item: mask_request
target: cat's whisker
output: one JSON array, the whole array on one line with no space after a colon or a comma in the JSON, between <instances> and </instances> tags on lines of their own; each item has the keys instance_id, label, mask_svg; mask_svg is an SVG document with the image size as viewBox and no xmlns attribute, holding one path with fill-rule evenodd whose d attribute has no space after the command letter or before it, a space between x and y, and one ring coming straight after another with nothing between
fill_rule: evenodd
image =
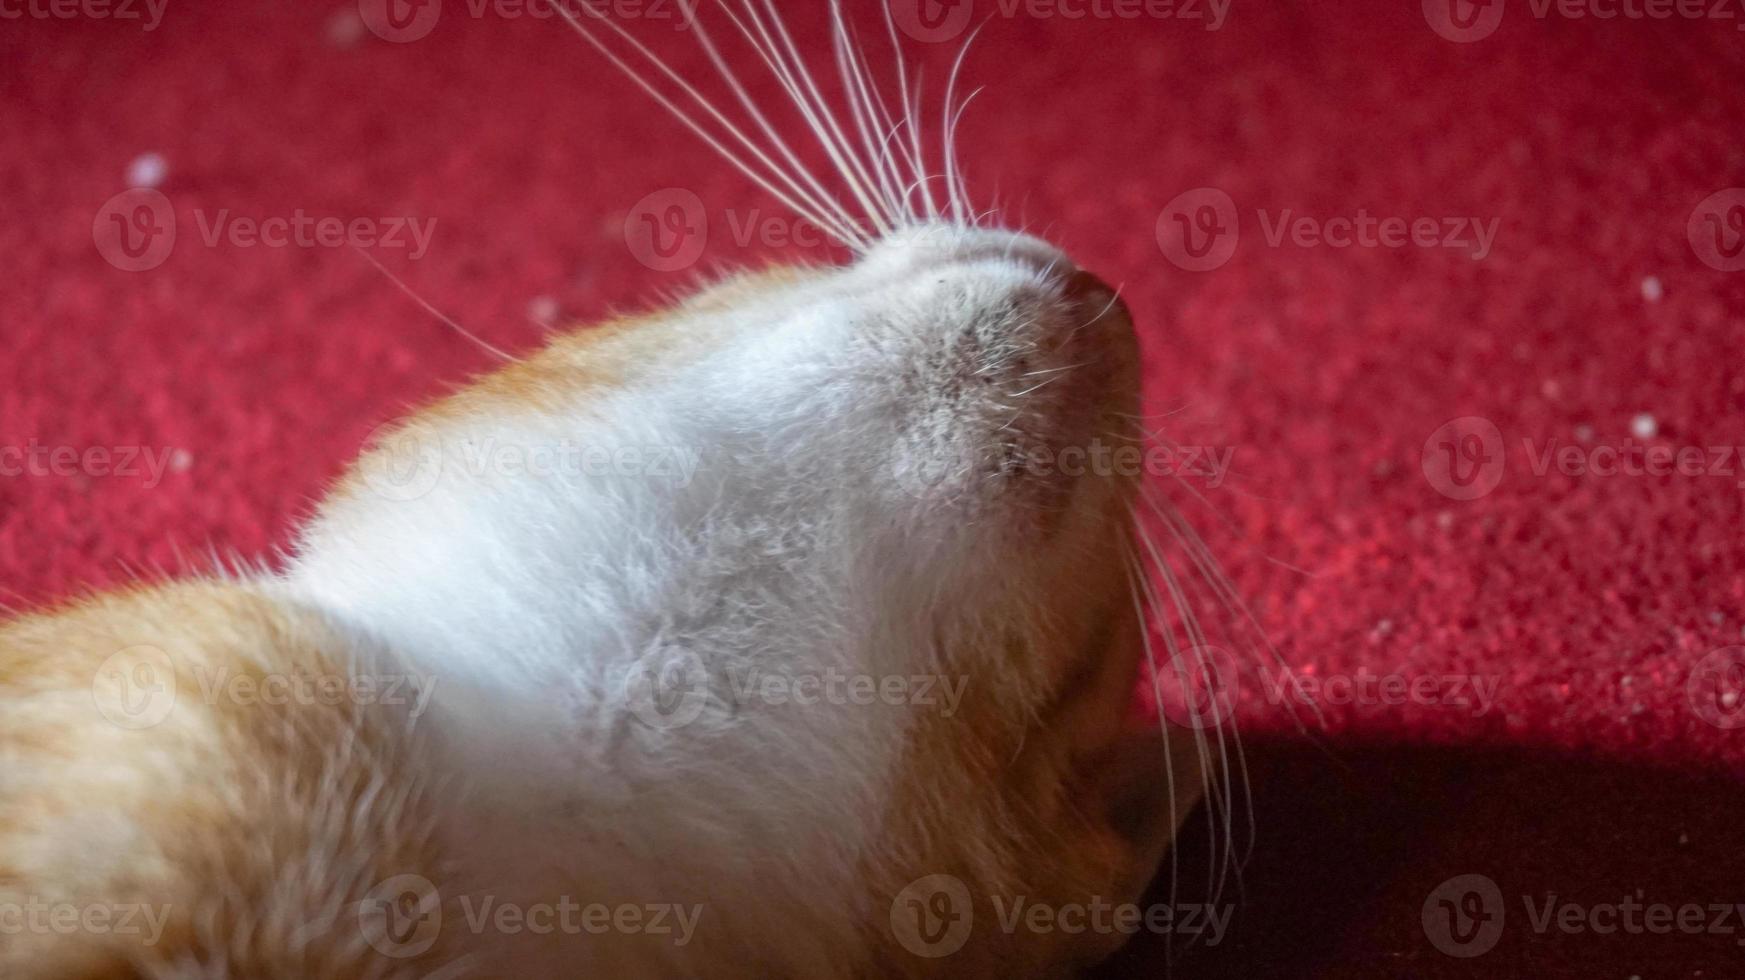
<instances>
[{"instance_id":1,"label":"cat's whisker","mask_svg":"<svg viewBox=\"0 0 1745 980\"><path fill-rule=\"evenodd\" d=\"M743 0L744 11L774 52L786 51L786 60L794 70L816 110L815 114L808 114L816 138L838 168L839 174L868 215L884 234L891 230L870 195L870 181L863 164L853 152L849 141L820 89L772 0L764 0L763 6L769 17L767 25L757 14L751 0ZM770 26L774 29L774 40L770 40ZM836 7L839 0L832 0L832 8Z\"/></svg>"},{"instance_id":2,"label":"cat's whisker","mask_svg":"<svg viewBox=\"0 0 1745 980\"><path fill-rule=\"evenodd\" d=\"M1233 715L1224 718L1222 711L1213 725L1192 725L1196 744L1203 764L1206 785L1214 819L1207 824L1212 854L1220 855L1208 884L1212 905L1220 899L1234 863L1233 806L1236 788L1233 784L1231 750L1235 749L1236 765L1242 772L1241 783L1252 813L1252 800L1248 788L1245 758L1240 751L1240 734ZM1223 682L1210 662L1208 644L1188 597L1166 556L1150 535L1143 522L1135 522L1136 533L1169 597L1169 608L1173 608L1187 644L1186 648L1177 645L1174 630L1169 627L1163 595L1157 591L1156 580L1144 580L1163 636L1184 691L1193 692L1192 670L1197 668L1204 677ZM1218 755L1215 777L1211 765L1211 740L1204 729L1215 728ZM1219 847L1219 829L1223 829L1223 846ZM1225 724L1230 725L1230 739L1226 739ZM1234 869L1239 879L1240 867Z\"/></svg>"},{"instance_id":3,"label":"cat's whisker","mask_svg":"<svg viewBox=\"0 0 1745 980\"><path fill-rule=\"evenodd\" d=\"M813 200L826 201L846 220L833 197L802 162L761 110L722 55L703 24L702 17L693 17L693 23L700 45L709 59L729 85L738 100L752 116L760 128L773 144L796 176L802 180L815 196ZM723 0L718 0L724 12L732 19L732 13Z\"/></svg>"},{"instance_id":4,"label":"cat's whisker","mask_svg":"<svg viewBox=\"0 0 1745 980\"><path fill-rule=\"evenodd\" d=\"M1142 499L1163 522L1182 550L1194 565L1200 578L1188 580L1208 590L1222 606L1227 617L1238 616L1238 606L1242 614L1247 614L1249 622L1265 641L1265 635L1240 598L1235 596L1232 586L1200 537L1172 505L1154 495L1149 488L1141 487ZM1238 864L1238 872L1251 853L1257 828L1254 815L1252 794L1239 733L1233 726L1233 738L1242 775L1244 797L1247 802L1249 831L1248 852ZM1252 650L1252 645L1237 642L1227 627L1221 629L1230 645ZM1282 660L1267 642L1275 663L1282 665ZM1255 664L1252 668L1258 673L1261 665ZM1247 669L1239 663L1238 671Z\"/></svg>"},{"instance_id":5,"label":"cat's whisker","mask_svg":"<svg viewBox=\"0 0 1745 980\"><path fill-rule=\"evenodd\" d=\"M1273 668L1288 671L1288 665L1257 620L1248 604L1244 601L1200 534L1173 506L1162 500L1153 488L1141 487L1141 494L1154 513L1162 520L1194 564L1227 613L1248 624L1259 637L1262 649L1254 652L1263 653ZM1309 707L1318 725L1324 729L1326 723L1317 704L1311 703ZM1308 734L1293 708L1287 708L1300 732ZM1192 487L1178 476L1177 480L1192 491Z\"/></svg>"},{"instance_id":6,"label":"cat's whisker","mask_svg":"<svg viewBox=\"0 0 1745 980\"><path fill-rule=\"evenodd\" d=\"M927 180L918 173L903 173L904 167L908 165L907 148L898 134L908 126L907 120L896 120L887 132L883 142L883 150L894 179L902 183L898 191L898 213L902 215L905 222L912 223L920 220L912 205L916 190Z\"/></svg>"},{"instance_id":7,"label":"cat's whisker","mask_svg":"<svg viewBox=\"0 0 1745 980\"><path fill-rule=\"evenodd\" d=\"M1017 375L1018 379L1043 376L1061 373L1085 367L1093 363L1092 361L1082 361L1077 363L1051 368L1035 370Z\"/></svg>"},{"instance_id":8,"label":"cat's whisker","mask_svg":"<svg viewBox=\"0 0 1745 980\"><path fill-rule=\"evenodd\" d=\"M743 19L723 0L716 0L722 12L734 25L780 85L816 140L831 158L840 178L851 183L854 176L845 169L837 148L830 138L826 124L819 114L823 106L822 98L816 106L800 82L798 73L805 74L804 64L790 64L749 0L745 0L745 15ZM886 226L873 208L868 215L882 232Z\"/></svg>"},{"instance_id":9,"label":"cat's whisker","mask_svg":"<svg viewBox=\"0 0 1745 980\"><path fill-rule=\"evenodd\" d=\"M1061 380L1062 379L1058 377L1048 379L1022 391L1018 392L1010 397L1020 398L1033 393Z\"/></svg>"},{"instance_id":10,"label":"cat's whisker","mask_svg":"<svg viewBox=\"0 0 1745 980\"><path fill-rule=\"evenodd\" d=\"M1221 754L1214 760L1214 750L1202 726L1189 726L1184 729L1191 734L1201 781L1201 787L1210 816L1207 822L1208 856L1218 854L1219 809L1226 804L1216 772L1225 761ZM1158 624L1168 658L1166 668L1175 671L1177 684L1182 685L1184 693L1192 690L1188 667L1183 658L1184 652L1170 623L1164 599L1148 574L1142 581L1153 616L1153 621ZM1214 860L1207 868L1207 896L1217 892L1217 877ZM1155 550L1142 528L1138 533L1139 539L1150 550Z\"/></svg>"},{"instance_id":11,"label":"cat's whisker","mask_svg":"<svg viewBox=\"0 0 1745 980\"><path fill-rule=\"evenodd\" d=\"M694 101L741 146L774 175L768 176L750 164L585 26L565 3L551 4L566 23L622 73L738 170L796 214L813 222L850 248L864 252L870 244L837 207L811 201L793 178L785 174L766 152L747 136L694 87L629 32L606 16L597 18ZM790 189L783 190L778 181Z\"/></svg>"},{"instance_id":12,"label":"cat's whisker","mask_svg":"<svg viewBox=\"0 0 1745 980\"><path fill-rule=\"evenodd\" d=\"M1161 670L1150 635L1150 621L1140 585L1145 580L1143 565L1131 541L1123 541L1123 555L1126 560L1128 583L1138 618L1143 653L1151 686L1154 704L1158 706L1158 725L1164 748L1166 790L1169 802L1168 820L1170 828L1179 828L1182 814L1178 811L1174 757L1169 747L1170 735L1168 721L1161 709L1164 699L1160 677ZM1172 845L1168 849L1170 864L1170 907L1176 907L1179 888L1180 848ZM1173 943L1166 943L1166 965L1173 948ZM1139 520L1134 512L1131 523L1137 529Z\"/></svg>"},{"instance_id":13,"label":"cat's whisker","mask_svg":"<svg viewBox=\"0 0 1745 980\"><path fill-rule=\"evenodd\" d=\"M954 219L960 223L966 222L969 205L967 192L957 160L955 137L958 122L968 106L980 92L979 88L965 99L961 106L953 108L953 98L960 73L971 47L982 29L979 25L966 39L958 52L948 76L942 113L942 151L945 183Z\"/></svg>"},{"instance_id":14,"label":"cat's whisker","mask_svg":"<svg viewBox=\"0 0 1745 980\"><path fill-rule=\"evenodd\" d=\"M1146 422L1154 420L1171 418L1186 411L1190 406L1186 404L1168 411L1146 415L1142 414L1111 412L1110 414L1116 417L1139 422ZM1160 433L1148 433L1147 434L1159 439L1163 439Z\"/></svg>"},{"instance_id":15,"label":"cat's whisker","mask_svg":"<svg viewBox=\"0 0 1745 980\"><path fill-rule=\"evenodd\" d=\"M957 159L956 142L959 123L973 101L985 89L977 88L966 97L951 116L944 135L944 156L948 170L945 180L953 195L953 210L960 224L975 224L965 175Z\"/></svg>"},{"instance_id":16,"label":"cat's whisker","mask_svg":"<svg viewBox=\"0 0 1745 980\"><path fill-rule=\"evenodd\" d=\"M926 175L925 158L922 148L922 133L917 119L916 105L920 100L920 74L918 70L912 98L907 66L902 54L903 50L895 18L890 3L881 3L886 29L895 57L897 72L897 89L902 100L903 120L907 125L909 145L908 149L911 172L916 180L911 189L919 188L928 219L936 220L939 216Z\"/></svg>"},{"instance_id":17,"label":"cat's whisker","mask_svg":"<svg viewBox=\"0 0 1745 980\"><path fill-rule=\"evenodd\" d=\"M353 249L403 293L433 316L463 337L499 359L507 362L515 360L511 355L480 338L426 300L367 251L353 244Z\"/></svg>"},{"instance_id":18,"label":"cat's whisker","mask_svg":"<svg viewBox=\"0 0 1745 980\"><path fill-rule=\"evenodd\" d=\"M905 207L897 189L903 177L893 164L888 136L883 142L875 137L878 131L894 132L894 122L878 94L878 85L842 15L840 4L833 3L831 9L833 25L833 42L840 76L847 91L855 125L878 181L883 206L893 223L900 226L906 223Z\"/></svg>"},{"instance_id":19,"label":"cat's whisker","mask_svg":"<svg viewBox=\"0 0 1745 980\"><path fill-rule=\"evenodd\" d=\"M1067 333L1061 342L1064 345L1070 344L1083 330L1102 320L1120 302L1122 286L1116 286L1113 290L1109 300L1102 309ZM1043 272L1045 276L1051 274L1053 270L1052 262L1048 269Z\"/></svg>"}]
</instances>

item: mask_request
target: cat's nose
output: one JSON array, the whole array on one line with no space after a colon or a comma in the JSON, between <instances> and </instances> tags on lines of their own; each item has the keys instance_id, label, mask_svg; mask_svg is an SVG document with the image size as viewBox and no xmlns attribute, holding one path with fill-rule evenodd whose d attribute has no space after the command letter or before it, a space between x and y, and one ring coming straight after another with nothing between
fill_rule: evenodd
<instances>
[{"instance_id":1,"label":"cat's nose","mask_svg":"<svg viewBox=\"0 0 1745 980\"><path fill-rule=\"evenodd\" d=\"M1066 301L1083 314L1085 322L1112 320L1126 321L1128 312L1115 290L1096 275L1077 266L1063 251L1046 241L1024 233L997 229L972 228L935 222L898 230L874 245L862 259L859 265L871 274L910 273L930 267L957 266L991 263L1017 265L1049 282L1059 290L1054 299Z\"/></svg>"},{"instance_id":2,"label":"cat's nose","mask_svg":"<svg viewBox=\"0 0 1745 980\"><path fill-rule=\"evenodd\" d=\"M1039 331L1034 338L1038 354L1064 369L1068 365L1097 365L1089 373L1097 376L1080 379L1093 388L1115 381L1112 362L1122 361L1131 354L1132 328L1129 311L1116 290L1092 272L1069 265L1050 278L1050 304L1058 311L1057 315L1038 322Z\"/></svg>"},{"instance_id":3,"label":"cat's nose","mask_svg":"<svg viewBox=\"0 0 1745 980\"><path fill-rule=\"evenodd\" d=\"M1092 321L1111 319L1125 321L1130 319L1128 309L1117 291L1092 272L1075 268L1064 280L1061 287L1062 298L1073 304Z\"/></svg>"},{"instance_id":4,"label":"cat's nose","mask_svg":"<svg viewBox=\"0 0 1745 980\"><path fill-rule=\"evenodd\" d=\"M997 229L972 228L948 223L927 223L893 231L875 244L862 259L862 264L869 269L913 269L917 264L992 261L1014 262L1039 271L1051 272L1071 268L1071 262L1059 249L1045 241L1023 233Z\"/></svg>"}]
</instances>

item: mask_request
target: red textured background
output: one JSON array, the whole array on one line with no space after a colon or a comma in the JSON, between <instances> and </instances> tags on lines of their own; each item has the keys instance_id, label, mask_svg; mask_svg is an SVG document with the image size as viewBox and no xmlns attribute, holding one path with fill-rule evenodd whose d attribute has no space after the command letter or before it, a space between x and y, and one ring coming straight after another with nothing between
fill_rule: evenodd
<instances>
[{"instance_id":1,"label":"red textured background","mask_svg":"<svg viewBox=\"0 0 1745 980\"><path fill-rule=\"evenodd\" d=\"M1257 831L1231 933L1218 947L1175 948L1176 975L1224 977L1745 977L1745 919L1728 935L1537 934L1520 896L1593 903L1745 901L1739 830L1745 734L1686 684L1702 657L1745 641L1742 469L1704 476L1537 475L1524 442L1623 446L1640 412L1656 419L1655 445L1745 445L1745 275L1705 265L1686 233L1698 202L1745 181L1745 20L1572 20L1511 0L1495 35L1458 45L1432 31L1418 3L1236 3L1221 31L1183 20L994 16L965 71L986 88L966 122L962 147L975 182L1123 288L1145 335L1151 398L1177 443L1232 448L1236 474L1193 512L1290 666L1305 675L1477 676L1501 685L1500 704L1481 718L1459 705L1331 705L1312 746L1249 684L1240 717L1249 740ZM0 581L6 602L28 605L158 568L197 566L208 549L268 555L375 424L491 365L489 357L428 315L350 249L206 246L194 214L435 218L430 253L373 252L411 288L498 347L525 352L540 341L535 298L581 320L645 303L689 279L639 264L622 229L644 195L675 186L698 194L712 222L705 263L779 254L733 244L730 223L778 212L550 20L470 15L454 0L426 39L392 45L361 31L343 4L172 0L159 27L92 18L0 20L0 255L0 446L144 446L182 451L160 486L121 476L0 476ZM1451 249L1270 246L1256 212L1497 220L1497 243L1482 261ZM164 155L180 239L161 267L133 274L108 265L93 241L93 219L145 151ZM1439 953L1420 922L1426 898L1444 879L1474 872L1494 879L1507 901L1502 942L1473 960ZM1190 273L1166 261L1153 229L1176 195L1207 186L1228 193L1240 212L1236 254L1217 270ZM1486 417L1502 433L1507 469L1495 492L1467 502L1440 494L1420 463L1428 439L1452 417ZM1154 938L1118 958L1115 975L1161 975L1165 944ZM914 45L937 82L953 45ZM1193 824L1182 866L1197 875L1209 858ZM817 42L815 6L791 4L797 29Z\"/></svg>"}]
</instances>

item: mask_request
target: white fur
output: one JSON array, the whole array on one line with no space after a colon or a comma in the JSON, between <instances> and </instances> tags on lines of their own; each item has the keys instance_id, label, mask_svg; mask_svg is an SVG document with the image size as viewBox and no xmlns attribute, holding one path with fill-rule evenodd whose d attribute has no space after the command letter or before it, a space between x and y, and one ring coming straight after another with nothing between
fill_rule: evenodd
<instances>
[{"instance_id":1,"label":"white fur","mask_svg":"<svg viewBox=\"0 0 1745 980\"><path fill-rule=\"evenodd\" d=\"M724 312L679 312L698 347L657 363L617 387L579 391L569 409L466 416L424 437L445 452L429 491L406 501L363 490L332 500L304 537L286 583L293 593L404 654L414 671L437 679L429 725L447 746L456 796L450 830L468 889L514 901L702 902L702 921L691 945L573 943L552 966L647 969L653 955L694 976L762 966L783 975L838 975L853 966L869 911L852 903L915 707L735 704L726 675L824 676L830 669L877 678L942 672L932 634L940 598L976 584L992 557L1017 566L1031 558L1012 549L997 492L975 474L937 465L1029 417L1013 409L1018 356L1038 356L1048 332L1069 328L1054 248L1024 236L931 227L923 237L885 244L860 262ZM558 446L655 449L696 460L693 477L595 475L562 466L536 474L466 464L466 446L523 449ZM673 662L699 665L711 674L710 699L691 723L666 729L633 711L648 671ZM522 942L517 969L532 969Z\"/></svg>"}]
</instances>

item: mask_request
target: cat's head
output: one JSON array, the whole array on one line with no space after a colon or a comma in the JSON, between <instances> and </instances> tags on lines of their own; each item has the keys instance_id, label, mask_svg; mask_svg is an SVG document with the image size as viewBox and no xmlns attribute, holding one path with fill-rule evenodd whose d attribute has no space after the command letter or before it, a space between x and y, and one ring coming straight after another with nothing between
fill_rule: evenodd
<instances>
[{"instance_id":1,"label":"cat's head","mask_svg":"<svg viewBox=\"0 0 1745 980\"><path fill-rule=\"evenodd\" d=\"M358 554L314 563L329 603L368 593L366 616L480 696L452 711L492 776L522 768L555 796L550 808L586 825L586 871L553 862L552 888L584 875L656 900L704 896L725 956L746 956L748 937L780 936L776 972L816 972L850 961L865 973L1033 971L1106 954L1121 935L1000 928L996 907L1019 900L1051 907L1133 899L1200 788L1206 743L1128 728L1143 649L1147 587L1134 549L1140 371L1131 314L1112 288L1048 242L974 221L955 165L927 173L906 92L901 108L915 153L872 134L894 130L885 106L851 79L872 80L831 4L857 140L823 119L823 96L787 87L867 214L855 219L789 156L781 165L724 137L728 159L854 253L849 263L731 276L667 310L577 331L418 416L365 460L473 445L575 446L645 465L525 475L451 467L409 503L350 492L312 529L310 551ZM738 24L773 70L805 73L768 35ZM686 873L649 876L646 863L600 861L602 840L616 853L659 855ZM501 569L484 592L474 576L404 573L468 565ZM615 25L566 18L604 52ZM356 564L393 551L395 567L354 574ZM520 708L507 723L490 710L506 691ZM435 540L414 533L438 517L450 528ZM370 548L356 544L364 528L390 528Z\"/></svg>"}]
</instances>

